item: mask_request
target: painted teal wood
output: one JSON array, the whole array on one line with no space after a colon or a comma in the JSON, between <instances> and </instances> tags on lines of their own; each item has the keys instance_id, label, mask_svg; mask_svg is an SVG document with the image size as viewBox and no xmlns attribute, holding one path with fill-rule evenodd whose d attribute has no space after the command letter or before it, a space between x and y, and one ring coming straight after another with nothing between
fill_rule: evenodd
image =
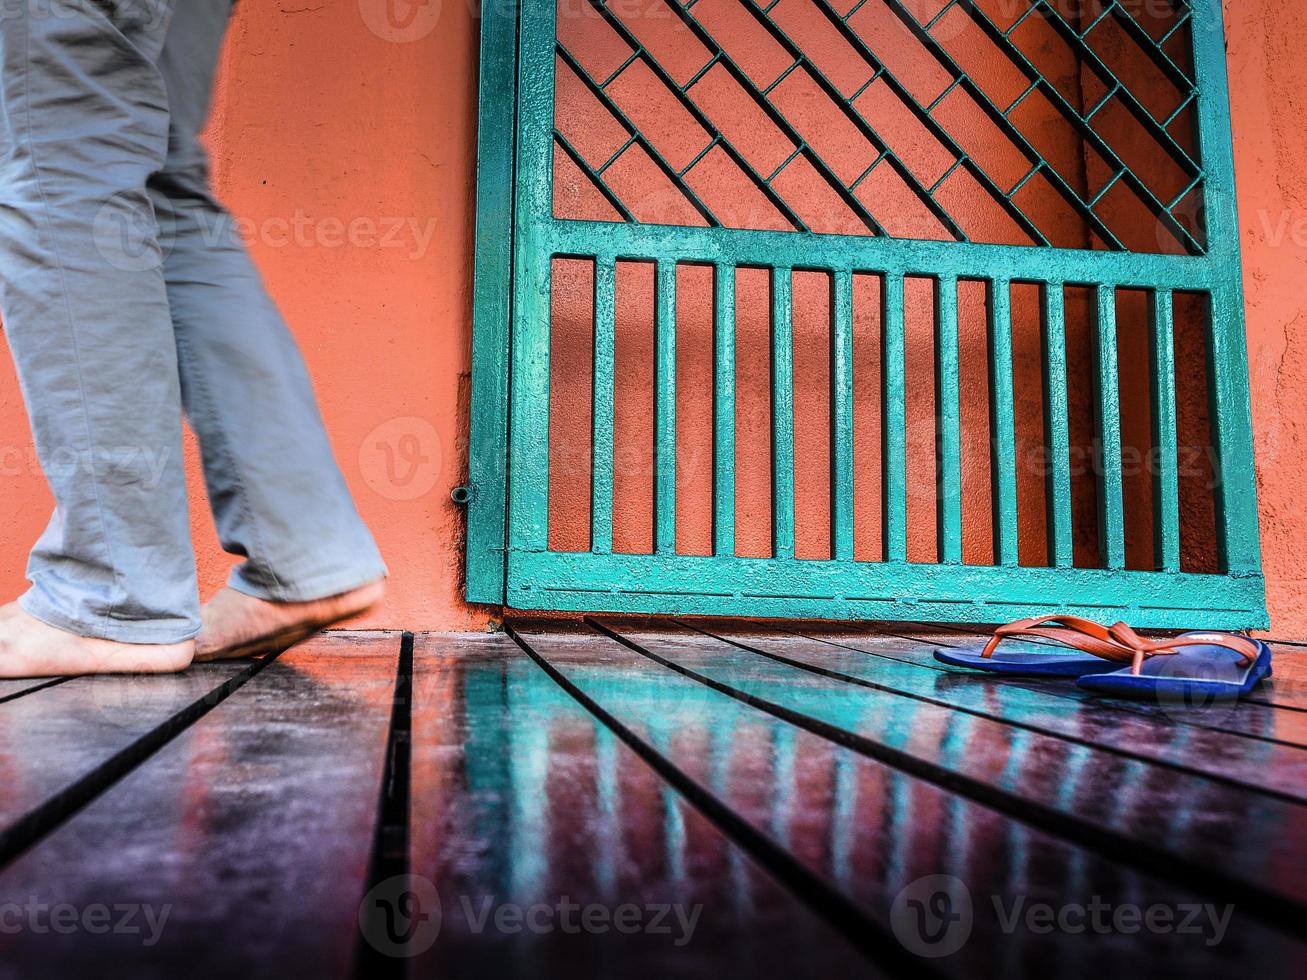
<instances>
[{"instance_id":1,"label":"painted teal wood","mask_svg":"<svg viewBox=\"0 0 1307 980\"><path fill-rule=\"evenodd\" d=\"M594 272L593 406L592 411L592 516L591 549L598 553L611 552L613 540L614 395L615 359L615 296L616 266L612 256L596 258Z\"/></svg>"},{"instance_id":2,"label":"painted teal wood","mask_svg":"<svg viewBox=\"0 0 1307 980\"><path fill-rule=\"evenodd\" d=\"M794 554L794 443L792 300L792 276L790 268L778 267L771 270L771 349L773 552L776 558L791 558Z\"/></svg>"},{"instance_id":3,"label":"painted teal wood","mask_svg":"<svg viewBox=\"0 0 1307 980\"><path fill-rule=\"evenodd\" d=\"M1149 293L1151 406L1153 456L1152 485L1154 500L1154 563L1162 571L1175 572L1180 568L1177 431L1174 358L1173 295L1166 289Z\"/></svg>"},{"instance_id":4,"label":"painted teal wood","mask_svg":"<svg viewBox=\"0 0 1307 980\"><path fill-rule=\"evenodd\" d=\"M735 443L736 409L735 399L736 355L735 323L736 309L735 266L718 263L714 268L714 464L713 522L714 554L732 557L735 553Z\"/></svg>"},{"instance_id":5,"label":"painted teal wood","mask_svg":"<svg viewBox=\"0 0 1307 980\"><path fill-rule=\"evenodd\" d=\"M508 543L510 552L545 552L548 547L549 386L552 258L556 253L546 245L546 219L552 209L552 141L542 131L538 121L552 119L554 95L554 46L538 43L541 38L554 36L554 6L536 1L520 5L519 26L517 147L513 292L513 326L510 350L512 372L510 389Z\"/></svg>"},{"instance_id":6,"label":"painted teal wood","mask_svg":"<svg viewBox=\"0 0 1307 980\"><path fill-rule=\"evenodd\" d=\"M1139 625L1249 627L1266 623L1259 552L1225 74L1217 0L1194 0L1193 15L1201 168L1193 186L1206 196L1208 234L1176 234L1191 255L1129 253L1109 236L1103 249L1032 247L733 229L706 212L707 228L554 218L552 210L554 11L548 0L523 0L520 35L510 414L508 600L523 607L604 610L994 621L1052 608L1126 618ZM1126 571L1118 508L1120 440L1115 388L1115 344L1108 353L1099 330L1099 423L1107 421L1103 569L1073 567L1063 284L1071 281L1107 296L1119 289L1205 294L1211 301L1211 400L1220 473L1217 502L1223 575L1177 574L1178 534L1158 544L1158 572ZM656 320L654 555L556 554L547 551L550 261L559 256L656 262L659 304ZM831 275L831 562L793 562L793 363L788 289L773 335L773 480L776 559L734 558L734 269L741 266L790 271L818 271ZM956 339L956 302L940 304L936 390L940 393L940 564L907 564L907 493L903 283L906 277L990 282L990 373L996 566L976 568L955 563L960 553L960 509L945 488L960 480L960 449L955 451ZM713 557L684 562L675 552L675 267L680 262L717 267L714 354ZM882 276L881 450L884 556L883 563L852 562L852 481L851 338L844 336L843 278L859 272ZM1050 569L1020 566L1017 545L1017 465L1013 400L1010 282L1037 283L1042 290ZM966 13L1001 49L1012 44L981 11L966 4ZM651 57L602 0L598 11L644 60ZM1172 203L1149 197L1143 198L1173 235ZM1179 529L1159 497L1154 523L1162 537ZM960 66L933 40L927 53L955 78ZM674 12L696 38L705 29L690 11ZM562 148L587 175L602 176L576 149ZM759 7L746 13L774 36L774 26ZM900 22L913 19L904 4L886 2ZM1046 79L1033 86L1053 99ZM683 105L689 97L684 88L672 93ZM1018 71L1032 67L1012 52ZM594 389L603 409L605 385ZM495 98L513 100L501 85ZM1133 190L1140 178L1122 175Z\"/></svg>"},{"instance_id":7,"label":"painted teal wood","mask_svg":"<svg viewBox=\"0 0 1307 980\"><path fill-rule=\"evenodd\" d=\"M885 274L882 285L882 440L883 462L882 526L884 560L891 562L907 561L906 436L904 278L897 274Z\"/></svg>"},{"instance_id":8,"label":"painted teal wood","mask_svg":"<svg viewBox=\"0 0 1307 980\"><path fill-rule=\"evenodd\" d=\"M1152 288L1157 286L1207 291L1224 273L1191 256L949 242L782 232L635 224L579 219L551 221L541 230L542 244L553 254L586 256L603 249L631 259L670 259L733 263L738 266L771 267L781 265L798 270L828 271L839 268L904 275L948 274L971 279L1007 278L1016 281L1113 282L1124 288Z\"/></svg>"},{"instance_id":9,"label":"painted teal wood","mask_svg":"<svg viewBox=\"0 0 1307 980\"><path fill-rule=\"evenodd\" d=\"M466 569L466 597L469 602L501 604L505 597L507 444L509 376L508 358L513 254L514 150L513 115L502 110L516 100L517 17L511 6L499 5L484 11L481 22L477 162L478 180L477 189L471 368L475 383L471 387L468 479L471 495L468 505Z\"/></svg>"},{"instance_id":10,"label":"painted teal wood","mask_svg":"<svg viewBox=\"0 0 1307 980\"><path fill-rule=\"evenodd\" d=\"M676 543L676 263L670 260L658 261L656 272L655 315L655 375L654 429L655 451L654 508L654 544L657 554L675 553Z\"/></svg>"},{"instance_id":11,"label":"painted teal wood","mask_svg":"<svg viewBox=\"0 0 1307 980\"><path fill-rule=\"evenodd\" d=\"M1015 435L1011 319L1011 284L1006 278L989 281L987 289L990 389L992 510L995 561L1004 565L1018 564L1017 453Z\"/></svg>"},{"instance_id":12,"label":"painted teal wood","mask_svg":"<svg viewBox=\"0 0 1307 980\"><path fill-rule=\"evenodd\" d=\"M1073 551L1065 325L1065 291L1062 282L1050 282L1041 291L1041 313L1044 351L1043 374L1043 389L1046 453L1046 499L1049 561L1054 567L1065 568L1072 566Z\"/></svg>"},{"instance_id":13,"label":"painted teal wood","mask_svg":"<svg viewBox=\"0 0 1307 980\"><path fill-rule=\"evenodd\" d=\"M1260 600L1262 585L1254 579L1187 573L1166 576L1152 571L963 565L953 566L912 562L858 562L852 575L847 563L808 560L572 553L515 553L509 603L520 608L629 611L634 613L703 614L805 618L954 622L966 619L1005 621L1048 611L1052 603L1065 612L1101 619L1113 617L1175 629L1192 626L1200 609L1208 628L1233 629Z\"/></svg>"},{"instance_id":14,"label":"painted teal wood","mask_svg":"<svg viewBox=\"0 0 1307 980\"><path fill-rule=\"evenodd\" d=\"M1119 394L1116 329L1116 291L1113 286L1099 284L1095 296L1096 319L1095 365L1096 369L1096 419L1099 444L1098 461L1098 489L1100 552L1103 561L1109 569L1125 568L1125 553Z\"/></svg>"},{"instance_id":15,"label":"painted teal wood","mask_svg":"<svg viewBox=\"0 0 1307 980\"><path fill-rule=\"evenodd\" d=\"M962 515L961 508L962 486L961 435L959 392L958 307L958 282L953 276L940 276L935 281L935 339L937 446L938 460L937 513L939 561L946 564L956 564L962 562Z\"/></svg>"},{"instance_id":16,"label":"painted teal wood","mask_svg":"<svg viewBox=\"0 0 1307 980\"><path fill-rule=\"evenodd\" d=\"M831 496L832 558L842 561L851 561L854 557L854 393L853 300L852 275L848 270L835 270L831 280L831 417L832 423L831 456L832 461Z\"/></svg>"},{"instance_id":17,"label":"painted teal wood","mask_svg":"<svg viewBox=\"0 0 1307 980\"><path fill-rule=\"evenodd\" d=\"M1240 235L1234 179L1233 149L1228 106L1228 82L1224 48L1223 14L1220 0L1194 0L1193 21L1200 27L1194 31L1195 74L1200 90L1212 96L1197 102L1197 121L1200 155L1205 164L1205 220L1213 247L1209 252L1214 281L1210 290L1209 376L1213 438L1220 468L1217 484L1218 540L1222 572L1239 577L1258 577L1261 573L1260 537L1258 520L1241 267L1239 247Z\"/></svg>"}]
</instances>

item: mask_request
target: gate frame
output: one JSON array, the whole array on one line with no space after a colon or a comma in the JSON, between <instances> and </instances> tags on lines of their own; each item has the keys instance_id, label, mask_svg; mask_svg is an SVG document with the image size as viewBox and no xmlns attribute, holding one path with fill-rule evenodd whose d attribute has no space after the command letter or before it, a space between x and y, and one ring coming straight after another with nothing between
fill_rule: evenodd
<instances>
[{"instance_id":1,"label":"gate frame","mask_svg":"<svg viewBox=\"0 0 1307 980\"><path fill-rule=\"evenodd\" d=\"M473 602L573 611L717 614L722 595L679 591L729 562L740 579L790 579L790 595L732 593L733 615L991 622L1049 609L1039 597L1050 585L1066 591L1068 580L1108 601L1057 605L1057 610L1093 616L1109 611L1129 616L1136 625L1242 629L1268 626L1257 511L1241 264L1223 15L1219 0L1194 0L1190 32L1199 100L1196 122L1203 172L1208 247L1202 256L870 238L856 244L869 269L899 276L925 265L961 278L1024 281L1038 264L1059 269L1062 284L1090 281L1079 269L1094 268L1119 287L1195 289L1183 263L1203 262L1231 270L1206 282L1211 314L1207 341L1213 445L1222 477L1214 491L1218 516L1217 547L1224 572L1211 574L1056 566L964 565L957 563L859 562L868 591L883 594L846 600L820 587L834 561L814 562L797 577L764 559L678 556L683 568L641 569L645 555L555 553L531 547L515 551L529 580L515 591L509 588L511 481L537 489L547 478L547 465L509 474L513 369L537 372L514 347L517 276L528 246L580 242L584 234L531 235L525 248L518 234L518 219L545 190L542 174L519 176L522 120L519 86L520 33L542 22L552 31L556 8L545 0L524 0L525 15L516 0L493 0L482 5L478 118L475 272L470 419L466 600ZM830 252L819 239L843 237L697 228L720 236L710 249L740 267L763 255L784 263L787 251ZM660 226L613 225L602 251L619 256L658 236ZM941 572L970 582L989 599L924 598ZM533 590L529 577L561 569L572 584ZM1194 590L1210 599L1207 609L1170 605ZM545 85L523 77L528 97L553 93L552 73ZM545 515L520 513L540 539ZM600 587L589 577L597 569L607 581Z\"/></svg>"},{"instance_id":2,"label":"gate frame","mask_svg":"<svg viewBox=\"0 0 1307 980\"><path fill-rule=\"evenodd\" d=\"M475 259L472 333L466 551L466 598L468 602L503 605L507 597L507 493L509 378L512 313L512 281L516 176L518 36L519 24L517 0L483 0L481 10L476 177Z\"/></svg>"}]
</instances>

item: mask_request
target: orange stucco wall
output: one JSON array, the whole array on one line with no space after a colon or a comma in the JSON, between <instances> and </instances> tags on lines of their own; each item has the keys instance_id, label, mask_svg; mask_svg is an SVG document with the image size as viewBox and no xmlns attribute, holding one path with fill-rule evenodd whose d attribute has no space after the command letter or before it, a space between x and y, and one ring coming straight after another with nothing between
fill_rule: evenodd
<instances>
[{"instance_id":1,"label":"orange stucco wall","mask_svg":"<svg viewBox=\"0 0 1307 980\"><path fill-rule=\"evenodd\" d=\"M448 496L465 472L475 160L476 21L467 3L432 4L407 31L396 31L374 16L385 0L351 0L319 6L240 5L210 132L218 188L245 223L253 252L305 350L343 469L395 575L389 598L368 624L424 629L481 628L487 616L460 601L462 516ZM1297 283L1307 271L1307 156L1301 131L1304 70L1298 53L1307 41L1307 10L1262 0L1231 0L1226 4L1247 293L1264 556L1275 632L1307 635L1306 520L1298 499L1307 409L1297 376L1307 368L1307 320ZM7 357L0 362L0 595L20 591L25 553L49 514L50 497L32 460L24 415ZM198 479L192 479L192 510L205 594L220 585L228 564L213 536ZM1028 513L1033 532L1043 527L1038 506ZM972 508L975 523L988 525L984 508ZM704 503L686 495L691 511Z\"/></svg>"}]
</instances>

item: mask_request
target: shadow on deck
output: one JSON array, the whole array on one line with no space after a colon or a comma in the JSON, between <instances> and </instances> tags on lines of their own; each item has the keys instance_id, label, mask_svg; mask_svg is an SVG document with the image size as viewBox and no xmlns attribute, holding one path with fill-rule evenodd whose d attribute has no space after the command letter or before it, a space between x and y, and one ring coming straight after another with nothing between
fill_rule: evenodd
<instances>
[{"instance_id":1,"label":"shadow on deck","mask_svg":"<svg viewBox=\"0 0 1307 980\"><path fill-rule=\"evenodd\" d=\"M0 977L239 975L508 977L1039 976L1300 976L1307 965L1307 650L1277 644L1276 677L1247 702L1193 707L1094 699L1067 683L981 679L937 664L933 649L975 643L963 629L886 623L874 628L602 619L582 623L517 621L506 636L336 632L264 662L201 666L176 677L0 682Z\"/></svg>"}]
</instances>

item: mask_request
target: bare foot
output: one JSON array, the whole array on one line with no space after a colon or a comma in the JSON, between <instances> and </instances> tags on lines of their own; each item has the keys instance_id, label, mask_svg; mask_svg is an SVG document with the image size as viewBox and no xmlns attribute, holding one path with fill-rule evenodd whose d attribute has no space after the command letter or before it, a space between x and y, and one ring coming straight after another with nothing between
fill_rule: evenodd
<instances>
[{"instance_id":1,"label":"bare foot","mask_svg":"<svg viewBox=\"0 0 1307 980\"><path fill-rule=\"evenodd\" d=\"M303 602L273 602L253 597L230 588L221 589L202 609L202 630L196 640L195 660L200 661L242 658L283 649L307 639L327 627L362 613L377 603L384 594L384 580L378 580L355 590L318 600Z\"/></svg>"},{"instance_id":2,"label":"bare foot","mask_svg":"<svg viewBox=\"0 0 1307 980\"><path fill-rule=\"evenodd\" d=\"M185 669L191 664L195 645L193 641L167 645L124 643L85 637L50 626L30 616L15 602L0 607L0 679L11 679L96 674L174 673Z\"/></svg>"}]
</instances>

